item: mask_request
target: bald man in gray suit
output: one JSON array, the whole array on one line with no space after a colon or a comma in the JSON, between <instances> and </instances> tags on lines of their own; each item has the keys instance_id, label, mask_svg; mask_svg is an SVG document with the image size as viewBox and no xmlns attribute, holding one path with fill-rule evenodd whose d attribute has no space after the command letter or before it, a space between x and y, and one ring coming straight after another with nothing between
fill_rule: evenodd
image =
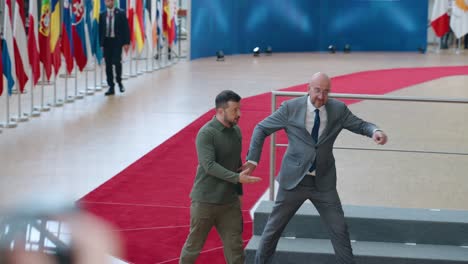
<instances>
[{"instance_id":1,"label":"bald man in gray suit","mask_svg":"<svg viewBox=\"0 0 468 264\"><path fill-rule=\"evenodd\" d=\"M325 73L317 73L312 76L308 86L308 95L286 101L282 104L280 108L257 125L253 133L247 158L248 162L242 166L253 171L260 159L261 153L265 138L274 132L283 129L288 135L288 147L282 161L281 168L277 178L280 185L274 207L263 232L259 248L255 258L256 264L272 263L275 250L281 234L289 221L305 200L309 199L313 203L320 215L328 231L336 255L336 263L345 264L355 263L342 207L336 187L336 173L335 160L332 152L334 143L342 129L373 138L376 143L382 145L387 142L387 135L375 125L364 121L354 115L343 102L333 99L327 99L331 86L330 78Z\"/></svg>"}]
</instances>

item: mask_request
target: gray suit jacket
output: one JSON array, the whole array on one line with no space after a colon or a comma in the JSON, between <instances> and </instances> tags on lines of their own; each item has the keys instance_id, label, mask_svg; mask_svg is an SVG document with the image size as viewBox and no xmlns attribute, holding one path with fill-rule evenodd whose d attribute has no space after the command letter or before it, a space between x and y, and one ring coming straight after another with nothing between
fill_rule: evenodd
<instances>
[{"instance_id":1,"label":"gray suit jacket","mask_svg":"<svg viewBox=\"0 0 468 264\"><path fill-rule=\"evenodd\" d=\"M328 117L327 126L316 143L312 138L310 132L306 130L305 125L307 106L307 96L292 99L284 102L279 109L259 123L255 128L252 137L248 154L246 159L258 162L260 158L265 138L277 130L284 129L287 134L288 140L288 147L282 161L281 168L277 179L281 187L288 190L293 189L303 178L316 158L316 186L319 191L328 191L336 188L336 173L335 160L333 154L333 145L338 135L343 128L351 131L355 133L371 137L376 126L372 123L366 122L352 114L348 108L343 102L333 99L329 99L325 105Z\"/></svg>"}]
</instances>

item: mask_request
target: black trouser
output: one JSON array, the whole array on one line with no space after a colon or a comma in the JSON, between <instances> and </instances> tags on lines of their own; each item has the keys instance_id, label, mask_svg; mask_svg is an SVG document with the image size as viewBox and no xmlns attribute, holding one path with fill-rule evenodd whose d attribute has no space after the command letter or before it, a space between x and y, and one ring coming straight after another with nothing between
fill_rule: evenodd
<instances>
[{"instance_id":1,"label":"black trouser","mask_svg":"<svg viewBox=\"0 0 468 264\"><path fill-rule=\"evenodd\" d=\"M121 61L122 47L119 40L116 38L109 38L105 37L103 46L104 50L104 56L106 67L106 73L107 81L110 90L114 90L114 78L113 69L112 65L116 66L115 67L116 83L121 84L122 78L121 80L122 70L122 65Z\"/></svg>"}]
</instances>

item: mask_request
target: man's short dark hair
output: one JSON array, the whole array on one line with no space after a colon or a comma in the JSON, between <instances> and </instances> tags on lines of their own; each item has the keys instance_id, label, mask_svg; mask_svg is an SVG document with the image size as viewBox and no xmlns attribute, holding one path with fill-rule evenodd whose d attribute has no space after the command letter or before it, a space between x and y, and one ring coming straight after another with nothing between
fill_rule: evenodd
<instances>
[{"instance_id":1,"label":"man's short dark hair","mask_svg":"<svg viewBox=\"0 0 468 264\"><path fill-rule=\"evenodd\" d=\"M215 103L216 109L219 108L227 108L227 105L229 101L238 102L241 100L241 97L236 93L230 90L224 90L216 96Z\"/></svg>"}]
</instances>

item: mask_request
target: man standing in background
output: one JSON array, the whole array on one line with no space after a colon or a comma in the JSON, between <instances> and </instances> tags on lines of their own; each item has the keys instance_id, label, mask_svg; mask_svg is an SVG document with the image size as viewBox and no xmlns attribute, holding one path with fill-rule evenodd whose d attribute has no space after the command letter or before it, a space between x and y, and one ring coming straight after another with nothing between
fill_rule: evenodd
<instances>
[{"instance_id":1,"label":"man standing in background","mask_svg":"<svg viewBox=\"0 0 468 264\"><path fill-rule=\"evenodd\" d=\"M113 95L115 92L114 88L115 84L114 82L113 65L115 66L115 78L121 93L125 92L125 89L122 83L122 62L121 64L122 46L127 53L129 51L130 35L128 22L124 11L115 7L114 0L105 0L106 10L100 14L99 34L101 47L102 47L106 66L106 75L109 88L105 95Z\"/></svg>"}]
</instances>

